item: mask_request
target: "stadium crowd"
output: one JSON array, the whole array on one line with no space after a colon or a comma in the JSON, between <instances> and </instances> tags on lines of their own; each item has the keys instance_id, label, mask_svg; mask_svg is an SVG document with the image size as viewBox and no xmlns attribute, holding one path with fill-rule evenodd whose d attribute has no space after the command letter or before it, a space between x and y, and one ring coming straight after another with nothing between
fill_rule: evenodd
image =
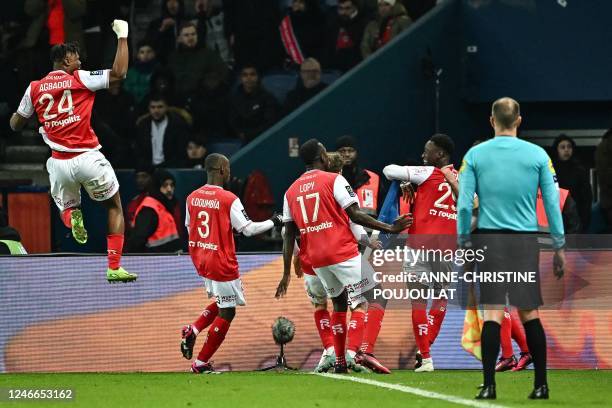
<instances>
[{"instance_id":1,"label":"stadium crowd","mask_svg":"<svg viewBox=\"0 0 612 408\"><path fill-rule=\"evenodd\" d=\"M95 104L92 125L105 149L105 155L115 168L133 168L136 157L139 165L185 168L201 166L203 158L217 140L232 140L238 148L250 141L326 87L322 74L330 80L335 79L383 46L435 4L435 0L408 1L392 0L283 0L274 1L234 0L116 0L112 1L78 0L28 0L4 5L0 25L0 65L3 93L0 102L0 139L5 139L9 131L6 120L18 105L22 92L33 78L40 78L49 71L48 51L53 44L78 41L85 69L112 64L114 46L110 22L117 17L136 22L130 42L130 67L126 80L98 94ZM284 78L279 90L268 90L264 84L267 75ZM193 157L194 146L205 149L202 157Z\"/></svg>"}]
</instances>

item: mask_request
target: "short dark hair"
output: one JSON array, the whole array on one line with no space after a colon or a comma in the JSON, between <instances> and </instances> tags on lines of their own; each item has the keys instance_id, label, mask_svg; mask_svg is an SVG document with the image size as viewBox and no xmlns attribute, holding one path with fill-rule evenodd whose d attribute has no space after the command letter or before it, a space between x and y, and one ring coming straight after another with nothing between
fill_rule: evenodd
<instances>
[{"instance_id":1,"label":"short dark hair","mask_svg":"<svg viewBox=\"0 0 612 408\"><path fill-rule=\"evenodd\" d=\"M180 34L185 28L189 28L191 27L195 29L197 34L197 28L196 24L190 21L186 21L186 22L181 23L177 32L180 36Z\"/></svg>"},{"instance_id":2,"label":"short dark hair","mask_svg":"<svg viewBox=\"0 0 612 408\"><path fill-rule=\"evenodd\" d=\"M148 39L144 38L146 39L141 40L137 43L136 50L138 50L143 47L147 46L151 48L156 52L155 47L153 44L153 42Z\"/></svg>"},{"instance_id":3,"label":"short dark hair","mask_svg":"<svg viewBox=\"0 0 612 408\"><path fill-rule=\"evenodd\" d=\"M168 104L168 100L166 96L163 93L159 92L160 93L155 93L149 96L148 101L149 103L154 101L156 102L163 101L167 106Z\"/></svg>"},{"instance_id":4,"label":"short dark hair","mask_svg":"<svg viewBox=\"0 0 612 408\"><path fill-rule=\"evenodd\" d=\"M257 73L259 76L259 70L258 65L252 62L245 62L245 63L241 65L240 70L239 72L241 73L246 69L250 68L254 69Z\"/></svg>"},{"instance_id":5,"label":"short dark hair","mask_svg":"<svg viewBox=\"0 0 612 408\"><path fill-rule=\"evenodd\" d=\"M430 141L443 151L450 157L454 152L455 146L453 140L446 134L439 133L433 135L430 139Z\"/></svg>"},{"instance_id":6,"label":"short dark hair","mask_svg":"<svg viewBox=\"0 0 612 408\"><path fill-rule=\"evenodd\" d=\"M320 158L322 149L320 143L317 139L313 138L307 141L300 146L299 151L299 156L306 165L310 165L314 163L318 159Z\"/></svg>"},{"instance_id":7,"label":"short dark hair","mask_svg":"<svg viewBox=\"0 0 612 408\"><path fill-rule=\"evenodd\" d=\"M214 170L218 171L224 159L227 160L227 159L224 155L217 153L212 153L207 156L205 160L204 165L206 172L210 172Z\"/></svg>"},{"instance_id":8,"label":"short dark hair","mask_svg":"<svg viewBox=\"0 0 612 408\"><path fill-rule=\"evenodd\" d=\"M50 58L52 63L57 63L62 62L65 57L69 54L80 54L80 51L78 42L67 42L69 43L58 44L53 46L50 51Z\"/></svg>"},{"instance_id":9,"label":"short dark hair","mask_svg":"<svg viewBox=\"0 0 612 408\"><path fill-rule=\"evenodd\" d=\"M492 112L491 114L494 118L497 124L505 129L512 129L515 125L517 120L520 115L520 106L517 101L511 98L507 97L503 97L495 101L492 106Z\"/></svg>"}]
</instances>

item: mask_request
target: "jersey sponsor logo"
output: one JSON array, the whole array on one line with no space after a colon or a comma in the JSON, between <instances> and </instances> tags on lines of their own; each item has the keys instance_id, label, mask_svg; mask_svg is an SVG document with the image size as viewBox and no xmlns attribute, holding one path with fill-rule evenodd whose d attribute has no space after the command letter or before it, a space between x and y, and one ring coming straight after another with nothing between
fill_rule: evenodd
<instances>
[{"instance_id":1,"label":"jersey sponsor logo","mask_svg":"<svg viewBox=\"0 0 612 408\"><path fill-rule=\"evenodd\" d=\"M250 219L245 209L240 210L242 211L242 213L247 221L250 221Z\"/></svg>"},{"instance_id":2,"label":"jersey sponsor logo","mask_svg":"<svg viewBox=\"0 0 612 408\"><path fill-rule=\"evenodd\" d=\"M218 245L210 242L206 242L194 241L190 240L188 244L190 248L196 248L205 250L218 251Z\"/></svg>"},{"instance_id":3,"label":"jersey sponsor logo","mask_svg":"<svg viewBox=\"0 0 612 408\"><path fill-rule=\"evenodd\" d=\"M68 117L68 118L56 121L48 121L44 122L45 127L52 128L60 126L64 126L70 124L81 121L81 119L80 115L72 115Z\"/></svg>"},{"instance_id":4,"label":"jersey sponsor logo","mask_svg":"<svg viewBox=\"0 0 612 408\"><path fill-rule=\"evenodd\" d=\"M304 229L300 229L300 231L303 231L307 233L310 232L320 232L320 231L328 229L333 228L333 223L329 221L326 221L322 223L317 225L312 226L308 226Z\"/></svg>"},{"instance_id":5,"label":"jersey sponsor logo","mask_svg":"<svg viewBox=\"0 0 612 408\"><path fill-rule=\"evenodd\" d=\"M346 185L345 187L347 191L351 197L355 197L356 195L355 193L351 187L352 186Z\"/></svg>"},{"instance_id":6,"label":"jersey sponsor logo","mask_svg":"<svg viewBox=\"0 0 612 408\"><path fill-rule=\"evenodd\" d=\"M95 71L90 71L89 74L91 76L99 76L103 75L103 70L97 70Z\"/></svg>"}]
</instances>

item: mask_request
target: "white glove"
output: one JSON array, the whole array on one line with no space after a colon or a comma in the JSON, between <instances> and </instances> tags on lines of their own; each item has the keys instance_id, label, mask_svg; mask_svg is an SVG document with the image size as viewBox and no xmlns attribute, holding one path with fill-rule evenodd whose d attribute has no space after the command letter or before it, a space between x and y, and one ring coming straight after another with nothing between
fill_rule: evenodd
<instances>
[{"instance_id":1,"label":"white glove","mask_svg":"<svg viewBox=\"0 0 612 408\"><path fill-rule=\"evenodd\" d=\"M126 21L122 20L117 20L117 19L113 21L112 26L113 31L117 34L117 38L127 38L128 36L128 24Z\"/></svg>"}]
</instances>

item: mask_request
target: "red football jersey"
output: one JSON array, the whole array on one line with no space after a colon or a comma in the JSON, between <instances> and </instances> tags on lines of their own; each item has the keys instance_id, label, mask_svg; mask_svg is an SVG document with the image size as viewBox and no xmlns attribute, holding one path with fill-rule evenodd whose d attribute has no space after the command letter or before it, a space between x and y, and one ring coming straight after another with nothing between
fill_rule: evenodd
<instances>
[{"instance_id":1,"label":"red football jersey","mask_svg":"<svg viewBox=\"0 0 612 408\"><path fill-rule=\"evenodd\" d=\"M247 217L241 202L236 195L217 186L205 185L190 194L187 199L186 219L185 223L189 233L189 252L198 274L206 278L216 281L230 281L239 278L239 272L232 227L239 231L251 222Z\"/></svg>"},{"instance_id":2,"label":"red football jersey","mask_svg":"<svg viewBox=\"0 0 612 408\"><path fill-rule=\"evenodd\" d=\"M446 180L444 175L440 169L429 166L408 166L406 167L410 177L410 181L418 185L418 190L412 208L412 212L414 220L412 225L409 229L409 234L456 235L456 197L453 196L451 186ZM457 172L451 164L449 166L452 172L457 176Z\"/></svg>"},{"instance_id":3,"label":"red football jersey","mask_svg":"<svg viewBox=\"0 0 612 408\"><path fill-rule=\"evenodd\" d=\"M345 209L352 204L358 204L358 199L345 178L336 173L330 173L318 170L312 170L306 172L292 184L286 192L283 213L284 222L294 221L300 231L301 241L301 250L305 252L313 268L317 268L341 263L358 255L358 248L357 243L351 231Z\"/></svg>"},{"instance_id":4,"label":"red football jersey","mask_svg":"<svg viewBox=\"0 0 612 408\"><path fill-rule=\"evenodd\" d=\"M40 80L31 82L24 95L17 111L21 116L29 118L35 111L42 126L38 129L45 141L52 150L67 152L81 152L91 150L96 150L101 148L96 135L90 125L91 114L95 96L95 91L109 87L109 70L91 71L76 70L72 75L60 70L51 72Z\"/></svg>"}]
</instances>

